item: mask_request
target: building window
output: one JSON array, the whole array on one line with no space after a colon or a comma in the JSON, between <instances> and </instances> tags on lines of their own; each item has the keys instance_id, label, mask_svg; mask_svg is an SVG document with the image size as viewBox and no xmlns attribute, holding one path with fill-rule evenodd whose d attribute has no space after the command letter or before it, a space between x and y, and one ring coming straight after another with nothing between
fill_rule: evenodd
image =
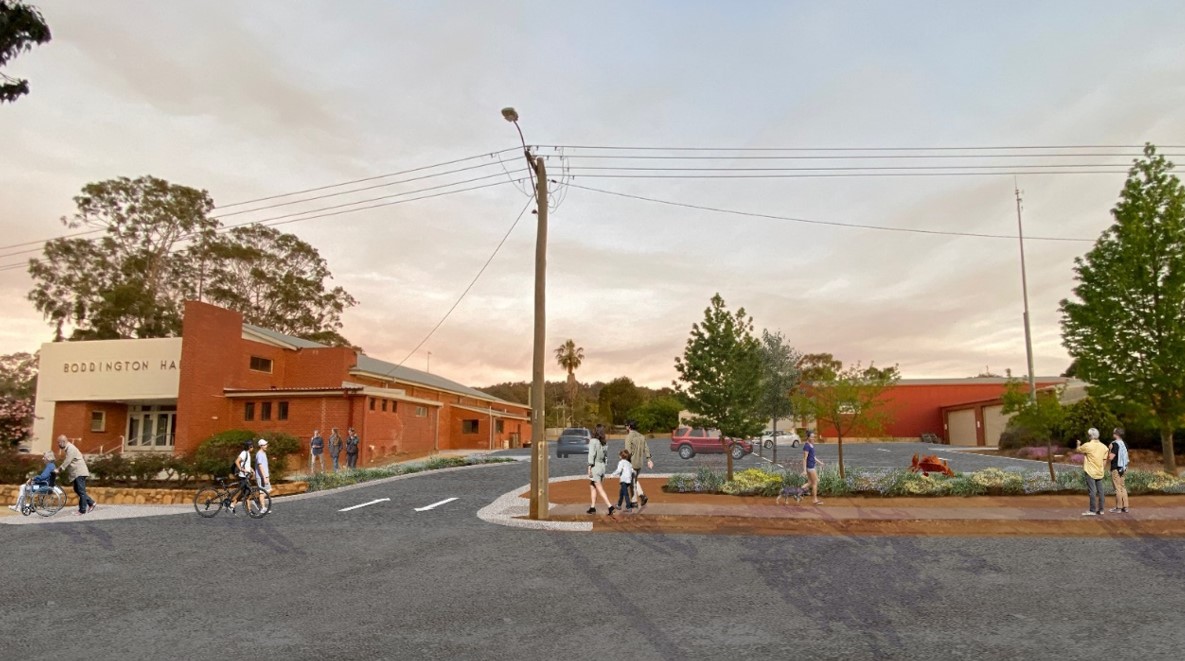
<instances>
[{"instance_id":1,"label":"building window","mask_svg":"<svg viewBox=\"0 0 1185 661\"><path fill-rule=\"evenodd\" d=\"M388 401L384 399L382 402L381 411L386 412L388 408Z\"/></svg>"},{"instance_id":2,"label":"building window","mask_svg":"<svg viewBox=\"0 0 1185 661\"><path fill-rule=\"evenodd\" d=\"M369 409L372 411L376 410L375 409L375 398L371 397L373 398L369 398Z\"/></svg>"},{"instance_id":3,"label":"building window","mask_svg":"<svg viewBox=\"0 0 1185 661\"><path fill-rule=\"evenodd\" d=\"M174 446L176 422L176 406L149 406L133 405L128 408L127 430L125 443L127 447L148 450L167 449Z\"/></svg>"},{"instance_id":4,"label":"building window","mask_svg":"<svg viewBox=\"0 0 1185 661\"><path fill-rule=\"evenodd\" d=\"M462 420L462 434L474 434L478 433L478 429L479 421L475 419L469 419L465 420Z\"/></svg>"},{"instance_id":5,"label":"building window","mask_svg":"<svg viewBox=\"0 0 1185 661\"><path fill-rule=\"evenodd\" d=\"M426 417L427 413L427 408L423 406L415 406L415 417Z\"/></svg>"},{"instance_id":6,"label":"building window","mask_svg":"<svg viewBox=\"0 0 1185 661\"><path fill-rule=\"evenodd\" d=\"M244 402L244 421L250 421L254 420L255 416L255 402Z\"/></svg>"},{"instance_id":7,"label":"building window","mask_svg":"<svg viewBox=\"0 0 1185 661\"><path fill-rule=\"evenodd\" d=\"M91 425L90 432L105 432L106 415L104 411L92 411L91 416Z\"/></svg>"},{"instance_id":8,"label":"building window","mask_svg":"<svg viewBox=\"0 0 1185 661\"><path fill-rule=\"evenodd\" d=\"M271 359L255 356L250 356L250 369L256 371L271 373L273 361Z\"/></svg>"},{"instance_id":9,"label":"building window","mask_svg":"<svg viewBox=\"0 0 1185 661\"><path fill-rule=\"evenodd\" d=\"M288 401L280 401L277 405L277 420L287 420L288 418L289 410Z\"/></svg>"},{"instance_id":10,"label":"building window","mask_svg":"<svg viewBox=\"0 0 1185 661\"><path fill-rule=\"evenodd\" d=\"M260 408L260 421L267 421L271 419L271 402L262 402Z\"/></svg>"},{"instance_id":11,"label":"building window","mask_svg":"<svg viewBox=\"0 0 1185 661\"><path fill-rule=\"evenodd\" d=\"M496 420L496 433L501 434L504 430L504 421L500 419Z\"/></svg>"},{"instance_id":12,"label":"building window","mask_svg":"<svg viewBox=\"0 0 1185 661\"><path fill-rule=\"evenodd\" d=\"M397 408L398 402L394 401L391 401L391 412L394 412L393 413L397 411Z\"/></svg>"}]
</instances>

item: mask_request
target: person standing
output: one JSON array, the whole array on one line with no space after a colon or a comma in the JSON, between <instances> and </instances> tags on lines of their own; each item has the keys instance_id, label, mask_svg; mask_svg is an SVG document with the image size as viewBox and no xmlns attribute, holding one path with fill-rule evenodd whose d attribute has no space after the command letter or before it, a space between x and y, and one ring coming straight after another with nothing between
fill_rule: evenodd
<instances>
[{"instance_id":1,"label":"person standing","mask_svg":"<svg viewBox=\"0 0 1185 661\"><path fill-rule=\"evenodd\" d=\"M310 442L310 474L315 474L315 469L319 464L322 474L325 470L323 458L324 446L324 440L320 434L319 430L314 430Z\"/></svg>"},{"instance_id":2,"label":"person standing","mask_svg":"<svg viewBox=\"0 0 1185 661\"><path fill-rule=\"evenodd\" d=\"M818 497L818 469L825 464L816 457L814 444L815 436L813 431L808 430L806 433L806 438L803 444L803 451L802 472L806 476L808 485L811 493L813 504L818 505L824 504Z\"/></svg>"},{"instance_id":3,"label":"person standing","mask_svg":"<svg viewBox=\"0 0 1185 661\"><path fill-rule=\"evenodd\" d=\"M606 464L606 455L605 434L603 425L598 424L590 440L588 456L588 477L590 481L590 497L591 503L587 513L596 514L596 500L598 493L608 508L608 512L611 516L615 509L609 500L603 486Z\"/></svg>"},{"instance_id":4,"label":"person standing","mask_svg":"<svg viewBox=\"0 0 1185 661\"><path fill-rule=\"evenodd\" d=\"M1125 485L1125 474L1129 464L1129 455L1124 439L1123 441L1124 432L1123 428L1114 428L1113 433L1113 439L1109 447L1108 457L1110 461L1110 472L1113 485L1115 491L1116 507L1110 510L1113 513L1119 512L1127 514L1129 505L1128 494Z\"/></svg>"},{"instance_id":5,"label":"person standing","mask_svg":"<svg viewBox=\"0 0 1185 661\"><path fill-rule=\"evenodd\" d=\"M633 495L632 500L637 501L640 506L645 506L648 501L648 497L644 493L639 476L644 460L649 469L653 469L653 462L646 438L637 431L637 421L627 419L626 424L628 431L625 441L625 450L629 451L634 474L632 489Z\"/></svg>"},{"instance_id":6,"label":"person standing","mask_svg":"<svg viewBox=\"0 0 1185 661\"><path fill-rule=\"evenodd\" d=\"M270 493L271 488L270 477L270 472L266 450L268 444L268 440L260 438L257 443L258 449L255 456L255 472L256 482L261 490Z\"/></svg>"},{"instance_id":7,"label":"person standing","mask_svg":"<svg viewBox=\"0 0 1185 661\"><path fill-rule=\"evenodd\" d=\"M90 474L82 454L74 444L69 442L65 435L60 435L57 440L57 445L63 452L62 464L53 472L58 473L65 473L66 479L71 481L73 488L79 499L79 509L76 515L82 515L95 510L97 506L94 500L86 494L86 481Z\"/></svg>"},{"instance_id":8,"label":"person standing","mask_svg":"<svg viewBox=\"0 0 1185 661\"><path fill-rule=\"evenodd\" d=\"M1099 441L1099 431L1095 428L1089 428L1088 433L1088 443L1082 444L1079 440L1076 445L1076 450L1084 455L1083 467L1085 474L1089 499L1090 511L1084 512L1082 516L1095 516L1102 515L1105 502L1103 492L1103 480L1105 473L1105 467L1109 453L1107 447Z\"/></svg>"},{"instance_id":9,"label":"person standing","mask_svg":"<svg viewBox=\"0 0 1185 661\"><path fill-rule=\"evenodd\" d=\"M348 468L353 469L357 467L357 463L359 451L360 439L354 428L349 428L345 445L345 449Z\"/></svg>"},{"instance_id":10,"label":"person standing","mask_svg":"<svg viewBox=\"0 0 1185 661\"><path fill-rule=\"evenodd\" d=\"M342 440L336 427L331 429L331 434L328 440L329 452L332 458L333 468L336 473L339 469L339 459L342 448Z\"/></svg>"}]
</instances>

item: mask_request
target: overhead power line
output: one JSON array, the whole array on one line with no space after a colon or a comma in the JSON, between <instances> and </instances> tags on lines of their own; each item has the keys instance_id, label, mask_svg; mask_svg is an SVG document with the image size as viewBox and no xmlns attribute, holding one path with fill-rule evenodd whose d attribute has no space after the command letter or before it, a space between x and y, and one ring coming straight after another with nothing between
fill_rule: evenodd
<instances>
[{"instance_id":1,"label":"overhead power line","mask_svg":"<svg viewBox=\"0 0 1185 661\"><path fill-rule=\"evenodd\" d=\"M1015 240L1018 236L996 234L894 227L878 225L817 220L746 211L681 202L614 191L570 183L573 188L619 197L683 208L740 216L824 226L918 234L980 238L1003 239ZM1061 237L1025 236L1026 240L1069 242L1093 242L1093 239Z\"/></svg>"},{"instance_id":2,"label":"overhead power line","mask_svg":"<svg viewBox=\"0 0 1185 661\"><path fill-rule=\"evenodd\" d=\"M450 195L517 183L525 180L525 178L518 178L492 182L460 189L443 191L411 198L384 202L363 207L340 210L298 218L285 219L291 216L301 214L290 214L263 221L245 223L218 228L220 233L240 226L252 224L265 224L269 226L275 226L329 217L390 206ZM27 267L28 261L0 265L0 272ZM186 248L177 248L169 253L178 252ZM268 222L285 218L279 222Z\"/></svg>"},{"instance_id":3,"label":"overhead power line","mask_svg":"<svg viewBox=\"0 0 1185 661\"><path fill-rule=\"evenodd\" d=\"M498 155L511 151L518 151L516 147L419 167L284 193L246 200L214 207L214 211L261 202L275 200L383 179L431 170L477 159L490 158L490 162L442 172L438 172L391 182L312 197L286 201L259 207L231 212L210 217L217 219L312 201L428 179L494 166L500 163ZM27 246L41 246L48 241L67 238L75 238L103 232L106 228L95 228L38 240L28 241L0 246L0 251ZM35 251L37 250L0 255L0 258Z\"/></svg>"},{"instance_id":4,"label":"overhead power line","mask_svg":"<svg viewBox=\"0 0 1185 661\"><path fill-rule=\"evenodd\" d=\"M409 353L391 370L387 371L386 376L391 376L395 369L406 363L433 335L459 305L479 279L504 245L506 241L534 200L532 197L525 204L517 216L491 254L468 285L441 319Z\"/></svg>"},{"instance_id":5,"label":"overhead power line","mask_svg":"<svg viewBox=\"0 0 1185 661\"><path fill-rule=\"evenodd\" d=\"M877 152L890 151L915 152L920 151L977 151L1079 149L1129 149L1142 150L1145 145L1024 145L1002 146L940 146L922 147L918 146L902 147L873 146L867 147L719 147L697 146L665 146L585 145L573 145L543 144L538 148L639 151L693 151L779 152L840 152L863 151ZM1157 149L1183 149L1185 145L1157 145Z\"/></svg>"}]
</instances>

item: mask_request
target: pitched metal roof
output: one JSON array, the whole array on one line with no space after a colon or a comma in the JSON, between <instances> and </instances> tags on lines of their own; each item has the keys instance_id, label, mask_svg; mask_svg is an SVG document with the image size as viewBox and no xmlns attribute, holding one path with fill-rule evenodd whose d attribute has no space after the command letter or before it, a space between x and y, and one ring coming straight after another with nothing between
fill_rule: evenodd
<instances>
[{"instance_id":1,"label":"pitched metal roof","mask_svg":"<svg viewBox=\"0 0 1185 661\"><path fill-rule=\"evenodd\" d=\"M414 384L488 401L508 404L523 407L524 405L498 398L489 394L437 375L373 358L359 352L357 356L357 365L353 371L365 373L376 377ZM296 337L291 336L258 326L244 323L243 330L279 345L297 348L330 348L326 345Z\"/></svg>"}]
</instances>

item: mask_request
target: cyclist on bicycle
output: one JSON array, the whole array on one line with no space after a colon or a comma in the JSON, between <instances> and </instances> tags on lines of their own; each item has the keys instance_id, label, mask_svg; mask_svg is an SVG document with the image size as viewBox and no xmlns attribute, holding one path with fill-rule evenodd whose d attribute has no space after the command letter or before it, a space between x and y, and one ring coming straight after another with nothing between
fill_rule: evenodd
<instances>
[{"instance_id":1,"label":"cyclist on bicycle","mask_svg":"<svg viewBox=\"0 0 1185 661\"><path fill-rule=\"evenodd\" d=\"M253 474L250 457L252 445L252 441L243 441L242 449L235 461L235 474L239 481L239 488L231 502L230 511L232 515L237 515L236 508L238 502L241 498L247 508L247 500L250 496L251 488L250 481Z\"/></svg>"}]
</instances>

